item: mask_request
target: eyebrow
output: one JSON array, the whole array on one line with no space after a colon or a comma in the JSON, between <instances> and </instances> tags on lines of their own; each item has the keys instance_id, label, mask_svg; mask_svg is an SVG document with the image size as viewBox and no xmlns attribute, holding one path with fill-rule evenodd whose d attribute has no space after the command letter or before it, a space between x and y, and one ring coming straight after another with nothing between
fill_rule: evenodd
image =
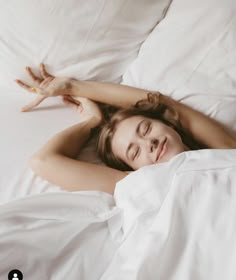
<instances>
[{"instance_id":1,"label":"eyebrow","mask_svg":"<svg viewBox=\"0 0 236 280\"><path fill-rule=\"evenodd\" d=\"M136 128L136 129L135 133L138 134L140 134L140 128L143 123L146 122L146 119L142 119L144 120L140 121ZM127 150L126 151L126 156L130 161L129 155L128 157L129 153L129 152L133 145L133 143L130 143L128 146Z\"/></svg>"}]
</instances>

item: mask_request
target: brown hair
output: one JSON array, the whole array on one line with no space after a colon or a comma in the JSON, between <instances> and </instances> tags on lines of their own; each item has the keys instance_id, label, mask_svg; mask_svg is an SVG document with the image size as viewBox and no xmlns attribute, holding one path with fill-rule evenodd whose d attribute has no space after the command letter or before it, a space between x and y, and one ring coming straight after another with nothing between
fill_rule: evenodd
<instances>
[{"instance_id":1,"label":"brown hair","mask_svg":"<svg viewBox=\"0 0 236 280\"><path fill-rule=\"evenodd\" d=\"M118 124L122 121L130 117L135 116L142 116L153 119L157 119L161 121L165 124L172 127L180 136L184 144L193 150L201 148L200 144L193 140L193 139L182 127L179 120L179 116L173 106L165 104L161 101L162 94L157 93L153 93L150 92L147 94L147 98L139 101L133 106L128 109L123 109L119 110L112 116L110 120L105 123L101 128L101 129L97 144L97 150L99 155L104 162L109 166L120 170L127 171L134 170L123 161L114 155L111 147L111 143Z\"/></svg>"}]
</instances>

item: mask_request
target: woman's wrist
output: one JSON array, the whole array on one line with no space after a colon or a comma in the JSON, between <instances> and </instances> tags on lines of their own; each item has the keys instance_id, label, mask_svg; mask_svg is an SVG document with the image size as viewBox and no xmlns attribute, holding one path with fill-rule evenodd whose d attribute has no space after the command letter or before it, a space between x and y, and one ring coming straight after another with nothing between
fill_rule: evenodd
<instances>
[{"instance_id":1,"label":"woman's wrist","mask_svg":"<svg viewBox=\"0 0 236 280\"><path fill-rule=\"evenodd\" d=\"M80 94L80 81L73 78L70 78L69 82L69 86L70 90L72 96L84 96Z\"/></svg>"}]
</instances>

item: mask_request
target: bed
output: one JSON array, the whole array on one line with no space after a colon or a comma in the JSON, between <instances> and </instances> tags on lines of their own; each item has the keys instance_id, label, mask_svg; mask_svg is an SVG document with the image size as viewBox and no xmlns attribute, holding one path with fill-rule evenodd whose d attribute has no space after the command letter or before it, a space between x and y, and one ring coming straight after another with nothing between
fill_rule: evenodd
<instances>
[{"instance_id":1,"label":"bed","mask_svg":"<svg viewBox=\"0 0 236 280\"><path fill-rule=\"evenodd\" d=\"M235 279L236 273L234 262L236 253L234 237L236 228L235 220L236 155L235 150L199 151L181 154L167 165L145 167L131 174L117 184L114 197L103 192L67 192L35 175L28 166L28 159L44 142L57 132L80 121L78 115L69 108L65 107L59 98L48 99L31 113L21 113L20 108L35 98L32 94L26 93L13 82L17 77L29 83L24 67L28 65L36 69L41 62L45 63L51 73L61 76L70 76L78 79L114 82L162 92L201 111L222 123L232 135L236 136L236 4L234 0L180 0L98 1L54 0L37 2L28 0L6 2L1 0L0 23L0 81L1 97L0 126L1 130L0 223L0 279L6 279L10 270L19 269L27 279L134 279ZM93 141L84 150L80 157L85 160L101 163L94 153ZM172 172L166 172L167 166ZM163 175L157 178L156 173Z\"/></svg>"}]
</instances>

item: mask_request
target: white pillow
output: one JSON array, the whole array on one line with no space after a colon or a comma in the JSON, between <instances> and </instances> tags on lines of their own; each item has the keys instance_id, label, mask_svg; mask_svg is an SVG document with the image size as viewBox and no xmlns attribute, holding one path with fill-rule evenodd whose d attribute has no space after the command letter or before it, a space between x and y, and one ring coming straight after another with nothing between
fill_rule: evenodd
<instances>
[{"instance_id":1,"label":"white pillow","mask_svg":"<svg viewBox=\"0 0 236 280\"><path fill-rule=\"evenodd\" d=\"M199 110L213 117L224 124L236 133L236 50L236 38L235 36L236 24L235 14L236 10L236 2L232 0L223 1L219 0L174 0L166 16L155 28L141 47L140 52L137 58L131 65L124 75L121 83L151 90L158 90Z\"/></svg>"},{"instance_id":2,"label":"white pillow","mask_svg":"<svg viewBox=\"0 0 236 280\"><path fill-rule=\"evenodd\" d=\"M1 36L0 45L0 86L12 88L12 81L16 78L27 78L22 72L25 65L37 67L41 61L51 66L50 70L55 74L72 76L81 79L94 79L118 82L128 66L137 56L140 46L158 22L162 19L171 0L133 0L129 1L91 0L66 0L62 1L54 0L45 0L39 1L26 0L5 1L0 12L0 32Z\"/></svg>"}]
</instances>

